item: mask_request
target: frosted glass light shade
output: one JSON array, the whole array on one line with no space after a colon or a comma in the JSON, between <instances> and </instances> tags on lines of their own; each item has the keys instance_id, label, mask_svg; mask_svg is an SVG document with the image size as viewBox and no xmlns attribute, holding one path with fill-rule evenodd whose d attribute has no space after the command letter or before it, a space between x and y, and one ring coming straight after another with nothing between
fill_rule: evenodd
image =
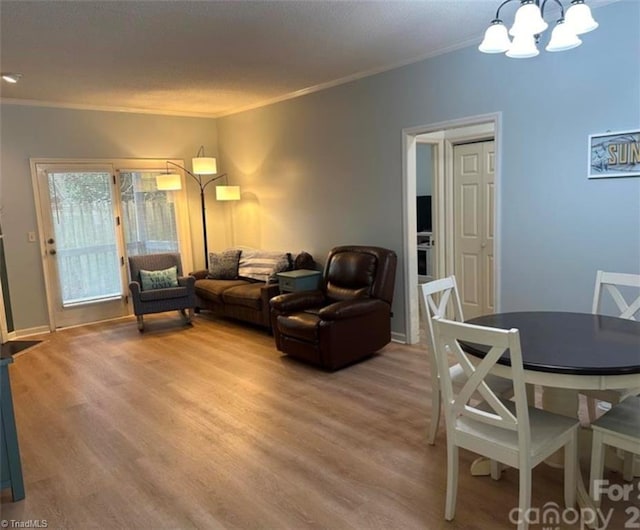
<instances>
[{"instance_id":1,"label":"frosted glass light shade","mask_svg":"<svg viewBox=\"0 0 640 530\"><path fill-rule=\"evenodd\" d=\"M536 46L535 39L533 35L522 34L515 37L510 48L506 53L507 56L511 58L529 58L537 56L540 53Z\"/></svg>"},{"instance_id":2,"label":"frosted glass light shade","mask_svg":"<svg viewBox=\"0 0 640 530\"><path fill-rule=\"evenodd\" d=\"M216 186L216 200L221 201L229 201L240 200L240 186Z\"/></svg>"},{"instance_id":3,"label":"frosted glass light shade","mask_svg":"<svg viewBox=\"0 0 640 530\"><path fill-rule=\"evenodd\" d=\"M178 174L162 174L156 176L156 189L160 191L180 190L182 186L181 185L181 176Z\"/></svg>"},{"instance_id":4,"label":"frosted glass light shade","mask_svg":"<svg viewBox=\"0 0 640 530\"><path fill-rule=\"evenodd\" d=\"M599 25L593 17L590 8L580 0L578 1L573 1L572 4L567 11L565 17L565 21L573 30L578 35L583 34L595 30Z\"/></svg>"},{"instance_id":5,"label":"frosted glass light shade","mask_svg":"<svg viewBox=\"0 0 640 530\"><path fill-rule=\"evenodd\" d=\"M579 46L582 42L571 27L562 20L559 20L552 32L551 38L545 49L550 52L555 52L568 50Z\"/></svg>"},{"instance_id":6,"label":"frosted glass light shade","mask_svg":"<svg viewBox=\"0 0 640 530\"><path fill-rule=\"evenodd\" d=\"M192 169L194 174L201 175L211 175L217 173L217 166L216 159L212 157L197 157L192 159Z\"/></svg>"},{"instance_id":7,"label":"frosted glass light shade","mask_svg":"<svg viewBox=\"0 0 640 530\"><path fill-rule=\"evenodd\" d=\"M534 35L539 34L546 30L548 25L542 17L539 7L533 3L525 3L520 6L516 13L514 23L508 33L514 37L523 34Z\"/></svg>"},{"instance_id":8,"label":"frosted glass light shade","mask_svg":"<svg viewBox=\"0 0 640 530\"><path fill-rule=\"evenodd\" d=\"M508 35L507 29L501 21L494 21L491 26L488 27L485 33L484 38L478 49L484 53L502 53L507 51L511 45L511 41Z\"/></svg>"}]
</instances>

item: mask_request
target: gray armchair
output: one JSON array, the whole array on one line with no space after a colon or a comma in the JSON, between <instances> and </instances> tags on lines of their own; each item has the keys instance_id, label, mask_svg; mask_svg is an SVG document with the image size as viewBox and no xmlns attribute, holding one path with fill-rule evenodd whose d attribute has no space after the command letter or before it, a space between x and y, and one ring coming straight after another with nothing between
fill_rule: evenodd
<instances>
[{"instance_id":1,"label":"gray armchair","mask_svg":"<svg viewBox=\"0 0 640 530\"><path fill-rule=\"evenodd\" d=\"M139 255L129 257L129 266L130 280L129 287L133 303L134 313L137 318L138 328L141 333L144 329L143 315L174 310L178 310L186 323L190 323L193 315L193 311L196 304L195 289L195 278L191 276L183 276L180 254L176 253L166 253L150 255ZM173 267L177 267L177 286L172 287L156 288L143 290L140 271L160 271Z\"/></svg>"}]
</instances>

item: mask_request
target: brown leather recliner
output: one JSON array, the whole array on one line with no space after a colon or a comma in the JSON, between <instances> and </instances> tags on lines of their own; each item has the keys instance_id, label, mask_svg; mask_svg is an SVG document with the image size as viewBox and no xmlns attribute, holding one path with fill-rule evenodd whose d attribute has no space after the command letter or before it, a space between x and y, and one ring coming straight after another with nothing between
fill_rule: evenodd
<instances>
[{"instance_id":1,"label":"brown leather recliner","mask_svg":"<svg viewBox=\"0 0 640 530\"><path fill-rule=\"evenodd\" d=\"M277 348L288 355L330 370L336 370L369 356L390 342L391 336L390 321L397 260L396 252L383 248L368 246L342 246L331 249L324 270L320 290L299 292L280 295L270 300L272 327Z\"/></svg>"}]
</instances>

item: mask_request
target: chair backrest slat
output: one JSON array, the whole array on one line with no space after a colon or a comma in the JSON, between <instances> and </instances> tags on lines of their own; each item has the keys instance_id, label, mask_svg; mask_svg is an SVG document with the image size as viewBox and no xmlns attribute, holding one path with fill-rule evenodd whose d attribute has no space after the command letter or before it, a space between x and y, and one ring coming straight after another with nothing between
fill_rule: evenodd
<instances>
[{"instance_id":1,"label":"chair backrest slat","mask_svg":"<svg viewBox=\"0 0 640 530\"><path fill-rule=\"evenodd\" d=\"M455 277L451 276L444 278L425 283L419 286L419 296L422 308L427 321L429 335L433 352L435 350L435 346L432 321L434 317L447 318L447 311L450 306L453 313L453 319L461 321L464 320L461 303ZM435 298L439 295L439 299Z\"/></svg>"},{"instance_id":2,"label":"chair backrest slat","mask_svg":"<svg viewBox=\"0 0 640 530\"><path fill-rule=\"evenodd\" d=\"M640 289L640 275L625 273L616 273L601 271L597 271L592 308L592 314L598 314L601 309L602 295L603 291L607 291L615 303L619 311L618 317L631 320L636 320L635 316L640 310L640 292L637 297L629 304L619 288L624 287Z\"/></svg>"},{"instance_id":3,"label":"chair backrest slat","mask_svg":"<svg viewBox=\"0 0 640 530\"><path fill-rule=\"evenodd\" d=\"M447 420L447 429L456 429L457 420L463 416L471 420L512 431L517 431L520 442L528 447L530 439L528 411L519 334L517 329L505 330L455 322L436 317L433 320L436 346L436 358L443 396L443 403ZM484 381L494 366L508 349L510 356L516 414L511 412ZM460 364L468 378L462 388L455 394L449 370L449 355L453 355ZM482 359L472 356L464 350L465 344L473 345L475 349L481 348L489 351ZM471 396L477 392L482 395L484 402L477 404L471 403Z\"/></svg>"}]
</instances>

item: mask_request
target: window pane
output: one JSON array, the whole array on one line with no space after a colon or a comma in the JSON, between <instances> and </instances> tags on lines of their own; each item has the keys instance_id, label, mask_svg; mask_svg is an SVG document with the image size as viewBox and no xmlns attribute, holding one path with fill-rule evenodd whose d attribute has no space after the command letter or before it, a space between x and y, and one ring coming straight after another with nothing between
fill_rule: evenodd
<instances>
[{"instance_id":1,"label":"window pane","mask_svg":"<svg viewBox=\"0 0 640 530\"><path fill-rule=\"evenodd\" d=\"M179 252L174 197L174 192L157 190L155 176L161 173L157 171L120 171L120 184L125 241L128 255L152 254L162 252Z\"/></svg>"}]
</instances>

